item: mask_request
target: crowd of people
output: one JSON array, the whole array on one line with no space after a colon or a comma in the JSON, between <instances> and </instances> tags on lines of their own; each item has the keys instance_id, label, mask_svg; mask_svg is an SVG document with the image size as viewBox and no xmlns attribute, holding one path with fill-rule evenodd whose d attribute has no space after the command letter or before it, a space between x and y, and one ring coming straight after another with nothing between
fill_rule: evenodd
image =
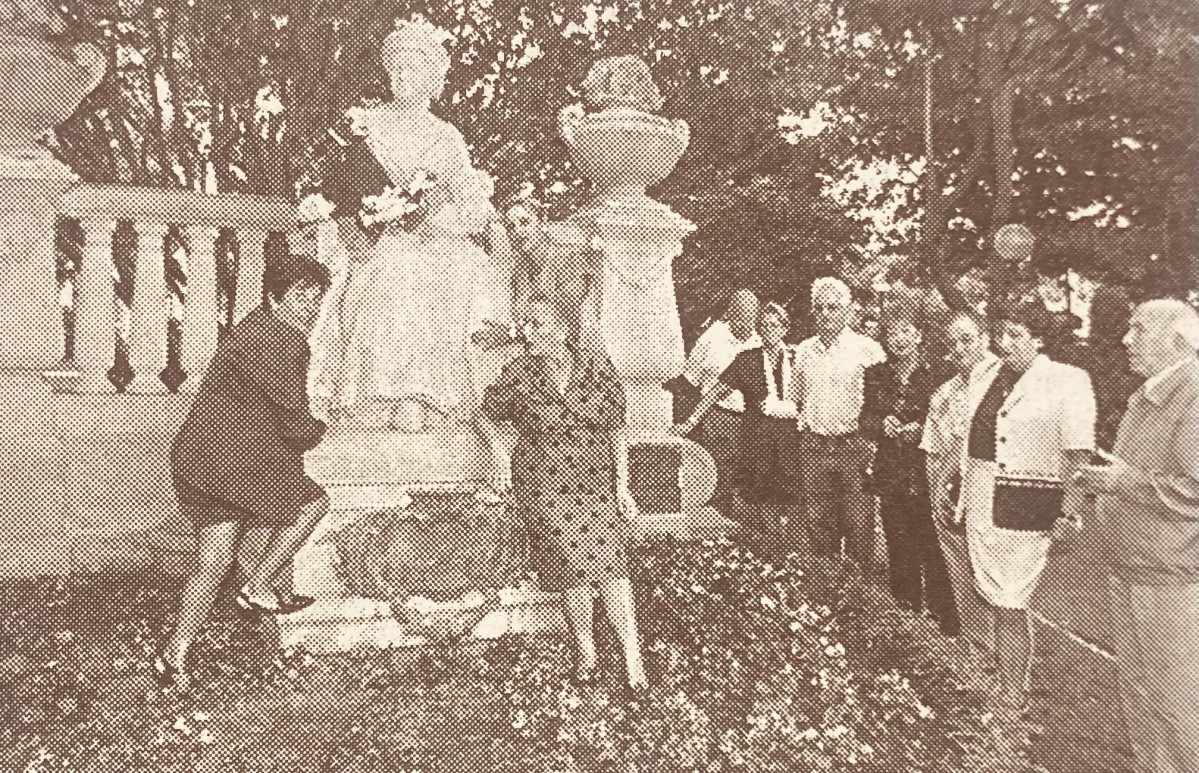
<instances>
[{"instance_id":1,"label":"crowd of people","mask_svg":"<svg viewBox=\"0 0 1199 773\"><path fill-rule=\"evenodd\" d=\"M852 328L853 293L840 279L825 277L811 285L812 336L792 345L790 312L745 290L734 293L727 315L704 331L675 384L677 434L693 438L710 449L719 476L713 503L737 520L758 543L802 560L829 561L869 577L881 570L875 535L882 531L888 584L899 606L929 613L948 637L962 630L947 562L967 554L974 591L994 613L994 648L1004 699L1017 708L1026 704L1033 645L1027 608L1057 540L1070 540L1081 528L1099 528L1111 546L1110 595L1123 701L1137 758L1144 771L1195 771L1199 752L1199 641L1194 628L1199 590L1199 315L1181 300L1153 300L1136 307L1122 341L1132 370L1145 380L1132 395L1109 450L1096 441L1097 407L1092 378L1080 367L1056 361L1042 352L1054 322L1039 302L1003 306L985 320L967 310L930 325L922 315L894 312L881 319L879 341ZM238 607L255 614L287 614L313 603L290 588L291 560L328 510L328 496L303 470L303 454L320 442L326 426L311 414L307 391L308 343L331 277L321 263L295 256L269 269L263 303L225 335L172 449L171 462L179 502L199 535L198 567L185 585L175 631L155 663L163 684L187 685L189 651L225 581L246 528L271 525L274 537L237 595ZM490 487L525 515L535 549L532 566L549 588L560 591L576 645L575 681L595 679L594 598L600 597L622 646L631 693L647 688L627 559L636 504L630 491L624 389L598 335L579 315L578 304L537 292L524 305L522 351L485 392L472 422L496 456ZM503 438L503 424L520 435L515 449Z\"/></svg>"},{"instance_id":2,"label":"crowd of people","mask_svg":"<svg viewBox=\"0 0 1199 773\"><path fill-rule=\"evenodd\" d=\"M851 290L837 278L821 278L811 286L811 312L815 335L795 345L784 343L790 322L787 311L742 289L734 295L725 318L710 325L692 349L683 378L670 385L676 397L676 432L708 447L719 472L717 502L765 549L813 560L837 558L867 575L875 571L876 518L886 544L887 580L898 606L927 612L950 637L962 627L948 567L965 557L974 591L993 615L993 648L1004 700L1017 709L1027 705L1033 644L1028 608L1056 542L1072 540L1082 528L1097 528L1110 549L1110 602L1121 693L1139 771L1199 771L1199 638L1196 634L1199 581L1199 315L1179 299L1154 299L1137 306L1124 330L1094 342L1108 355L1094 384L1087 369L1053 359L1044 351L1059 323L1037 300L999 304L986 319L969 310L946 314L932 324L912 310L894 309L879 321L882 344L850 327Z\"/></svg>"}]
</instances>

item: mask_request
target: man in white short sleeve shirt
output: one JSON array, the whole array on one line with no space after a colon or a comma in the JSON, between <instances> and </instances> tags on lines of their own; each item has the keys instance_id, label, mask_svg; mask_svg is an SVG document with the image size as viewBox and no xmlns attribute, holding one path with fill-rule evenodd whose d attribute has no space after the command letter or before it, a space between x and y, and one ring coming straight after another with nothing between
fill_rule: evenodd
<instances>
[{"instance_id":1,"label":"man in white short sleeve shirt","mask_svg":"<svg viewBox=\"0 0 1199 773\"><path fill-rule=\"evenodd\" d=\"M886 356L879 342L848 327L852 296L847 284L833 277L823 277L812 284L811 300L818 334L800 343L796 350L796 370L803 382L803 400L798 425L801 433L800 446L807 475L806 496L809 536L813 550L819 555L838 556L842 537L846 539L846 552L867 572L872 568L874 557L874 498L863 489L864 476L871 456L871 444L859 433L859 420L864 398L864 373L868 367L885 361Z\"/></svg>"}]
</instances>

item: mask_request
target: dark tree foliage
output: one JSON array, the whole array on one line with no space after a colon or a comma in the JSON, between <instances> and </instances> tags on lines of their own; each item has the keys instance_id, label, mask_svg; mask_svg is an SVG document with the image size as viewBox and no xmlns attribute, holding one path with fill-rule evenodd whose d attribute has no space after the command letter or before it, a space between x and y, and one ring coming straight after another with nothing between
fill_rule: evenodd
<instances>
[{"instance_id":1,"label":"dark tree foliage","mask_svg":"<svg viewBox=\"0 0 1199 773\"><path fill-rule=\"evenodd\" d=\"M676 270L685 328L692 331L740 284L782 301L803 297L805 282L825 272L864 278L886 256L914 256L936 277L950 279L986 256L987 236L1005 222L1025 222L1038 231L1046 270L1067 266L1117 281L1192 285L1199 233L1199 45L1196 7L1178 0L1100 0L1086 4L1061 0L796 2L778 0L647 0L588 4L579 0L66 0L67 39L100 43L112 65L106 81L57 132L58 153L86 180L289 195L320 181L324 134L348 106L387 96L377 45L397 19L419 14L453 33L454 66L436 111L464 132L479 164L497 177L499 198L524 189L547 202L552 216L563 216L586 195L555 128L558 109L579 99L578 85L596 57L631 53L647 60L667 101L662 113L689 121L693 140L676 173L651 193L699 224ZM890 159L917 172L838 202L828 195L829 182ZM894 193L897 203L889 220L915 223L907 231L846 216L847 209L876 207ZM821 132L796 135L780 125L780 116L811 116L825 102L830 119ZM925 125L926 86L932 109Z\"/></svg>"}]
</instances>

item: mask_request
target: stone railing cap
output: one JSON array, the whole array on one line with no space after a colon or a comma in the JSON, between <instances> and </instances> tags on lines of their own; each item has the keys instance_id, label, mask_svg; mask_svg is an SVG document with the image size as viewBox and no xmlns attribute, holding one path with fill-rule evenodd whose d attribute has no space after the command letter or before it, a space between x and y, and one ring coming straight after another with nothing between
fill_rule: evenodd
<instances>
[{"instance_id":1,"label":"stone railing cap","mask_svg":"<svg viewBox=\"0 0 1199 773\"><path fill-rule=\"evenodd\" d=\"M267 231L289 231L297 226L297 205L288 198L245 194L203 194L196 191L111 184L81 183L70 188L59 199L57 209L60 214L83 219L131 220L145 222L169 223L207 227L242 227Z\"/></svg>"}]
</instances>

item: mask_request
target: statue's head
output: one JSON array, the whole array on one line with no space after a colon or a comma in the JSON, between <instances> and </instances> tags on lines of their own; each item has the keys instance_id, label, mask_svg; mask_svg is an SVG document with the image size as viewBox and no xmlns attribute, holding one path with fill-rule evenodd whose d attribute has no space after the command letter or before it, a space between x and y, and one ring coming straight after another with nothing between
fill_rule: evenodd
<instances>
[{"instance_id":1,"label":"statue's head","mask_svg":"<svg viewBox=\"0 0 1199 773\"><path fill-rule=\"evenodd\" d=\"M450 34L421 19L409 21L398 21L395 30L384 39L381 48L382 63L388 75L392 93L397 102L424 105L440 96L450 65L450 56L444 43L451 38Z\"/></svg>"}]
</instances>

